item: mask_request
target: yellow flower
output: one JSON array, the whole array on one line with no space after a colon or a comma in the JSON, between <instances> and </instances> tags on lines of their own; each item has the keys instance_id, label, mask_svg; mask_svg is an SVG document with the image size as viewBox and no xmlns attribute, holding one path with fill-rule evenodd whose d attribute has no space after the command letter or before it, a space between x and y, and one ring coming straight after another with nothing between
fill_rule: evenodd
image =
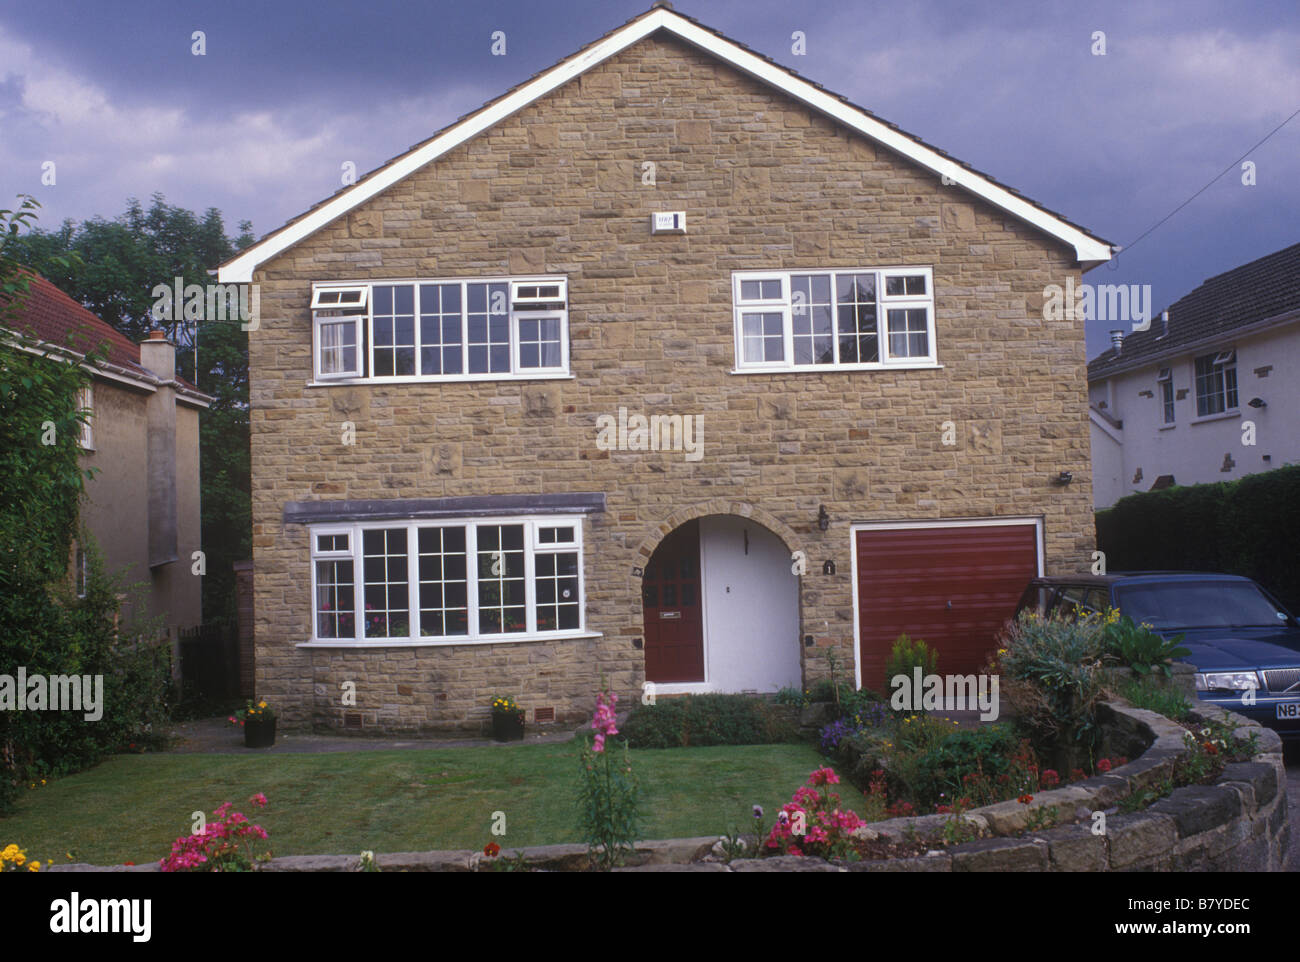
<instances>
[{"instance_id":1,"label":"yellow flower","mask_svg":"<svg viewBox=\"0 0 1300 962\"><path fill-rule=\"evenodd\" d=\"M28 870L32 872L38 872L40 868L40 861L34 861L28 866Z\"/></svg>"},{"instance_id":2,"label":"yellow flower","mask_svg":"<svg viewBox=\"0 0 1300 962\"><path fill-rule=\"evenodd\" d=\"M260 701L258 707L261 708L266 708L267 706L266 702L264 701Z\"/></svg>"}]
</instances>

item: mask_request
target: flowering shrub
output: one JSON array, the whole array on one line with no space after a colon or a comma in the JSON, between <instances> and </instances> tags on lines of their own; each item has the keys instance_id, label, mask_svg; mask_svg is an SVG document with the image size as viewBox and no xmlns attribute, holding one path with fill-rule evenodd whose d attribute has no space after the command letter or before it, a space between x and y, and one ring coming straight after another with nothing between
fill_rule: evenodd
<instances>
[{"instance_id":1,"label":"flowering shrub","mask_svg":"<svg viewBox=\"0 0 1300 962\"><path fill-rule=\"evenodd\" d=\"M766 841L767 854L810 855L840 858L852 850L852 832L864 824L858 815L851 811L842 810L840 796L830 791L830 786L839 783L839 778L832 769L824 767L811 773L806 784L795 791L790 802L782 807Z\"/></svg>"},{"instance_id":2,"label":"flowering shrub","mask_svg":"<svg viewBox=\"0 0 1300 962\"><path fill-rule=\"evenodd\" d=\"M821 747L824 752L835 751L843 739L880 727L886 723L889 713L885 706L878 702L869 702L858 709L851 715L846 715L823 728L821 732Z\"/></svg>"},{"instance_id":3,"label":"flowering shrub","mask_svg":"<svg viewBox=\"0 0 1300 962\"><path fill-rule=\"evenodd\" d=\"M641 818L638 807L639 786L632 773L627 744L623 743L621 759L615 761L606 743L607 738L618 734L615 713L617 695L603 691L597 692L597 706L591 725L596 732L591 747L582 747L580 755L580 786L579 790L580 834L587 843L592 862L601 870L609 870L626 855L632 853Z\"/></svg>"},{"instance_id":4,"label":"flowering shrub","mask_svg":"<svg viewBox=\"0 0 1300 962\"><path fill-rule=\"evenodd\" d=\"M207 822L201 832L176 839L168 856L159 861L163 872L244 872L253 870L254 861L263 861L271 856L269 851L259 855L253 853L254 840L267 840L268 834L261 826L252 824L243 813L231 811L232 804L226 801L214 811L214 821ZM248 802L258 807L266 807L267 801L263 793L256 793Z\"/></svg>"}]
</instances>

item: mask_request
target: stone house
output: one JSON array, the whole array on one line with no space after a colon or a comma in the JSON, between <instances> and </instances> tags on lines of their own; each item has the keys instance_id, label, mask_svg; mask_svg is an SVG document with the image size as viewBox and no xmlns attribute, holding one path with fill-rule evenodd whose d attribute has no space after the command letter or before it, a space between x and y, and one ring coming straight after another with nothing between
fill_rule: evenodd
<instances>
[{"instance_id":1,"label":"stone house","mask_svg":"<svg viewBox=\"0 0 1300 962\"><path fill-rule=\"evenodd\" d=\"M159 330L137 345L44 278L34 275L26 297L8 326L36 340L40 350L50 350L78 360L102 347L107 354L102 362L86 365L93 379L81 402L92 413L82 437L82 466L96 471L86 486L79 516L109 572L121 576L125 587L143 585L146 611L130 612L135 595L127 591L122 613L161 619L175 648L179 630L198 626L202 622L201 577L193 575L192 553L200 549L199 417L213 399L176 374L175 348ZM85 545L73 544L70 574L78 584L84 583L88 558Z\"/></svg>"},{"instance_id":2,"label":"stone house","mask_svg":"<svg viewBox=\"0 0 1300 962\"><path fill-rule=\"evenodd\" d=\"M829 675L879 688L890 644L903 630L940 647L940 670L976 670L1030 576L1087 568L1094 550L1083 323L1042 320L1043 291L1109 259L1111 245L974 170L689 18L659 4L323 202L220 267L222 283L255 283L260 291L260 327L250 334L257 683L290 724L379 731L482 729L493 694L515 695L534 724L588 718L602 679L625 697L707 691L772 691Z\"/></svg>"},{"instance_id":3,"label":"stone house","mask_svg":"<svg viewBox=\"0 0 1300 962\"><path fill-rule=\"evenodd\" d=\"M1145 331L1111 331L1112 347L1090 362L1088 369L1095 506L1104 509L1130 493L1172 486L1232 480L1300 461L1300 433L1294 428L1300 416L1300 243L1212 277L1153 317Z\"/></svg>"}]
</instances>

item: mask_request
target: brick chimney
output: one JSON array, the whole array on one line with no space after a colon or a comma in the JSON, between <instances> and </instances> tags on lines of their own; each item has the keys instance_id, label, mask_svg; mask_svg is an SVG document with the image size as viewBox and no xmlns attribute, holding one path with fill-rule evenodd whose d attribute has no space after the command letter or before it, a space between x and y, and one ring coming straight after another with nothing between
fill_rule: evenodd
<instances>
[{"instance_id":1,"label":"brick chimney","mask_svg":"<svg viewBox=\"0 0 1300 962\"><path fill-rule=\"evenodd\" d=\"M149 564L152 569L178 560L178 511L176 433L176 390L171 385L175 378L175 349L162 330L151 330L140 344L140 364L161 382L147 402L147 431L148 533Z\"/></svg>"}]
</instances>

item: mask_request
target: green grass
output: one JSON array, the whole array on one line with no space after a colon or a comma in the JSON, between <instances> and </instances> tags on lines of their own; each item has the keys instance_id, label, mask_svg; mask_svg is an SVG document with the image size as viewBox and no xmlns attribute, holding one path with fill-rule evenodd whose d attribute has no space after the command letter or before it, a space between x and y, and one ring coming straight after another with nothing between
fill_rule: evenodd
<instances>
[{"instance_id":1,"label":"green grass","mask_svg":"<svg viewBox=\"0 0 1300 962\"><path fill-rule=\"evenodd\" d=\"M226 800L268 830L275 855L338 854L480 848L490 840L506 848L576 841L577 745L566 743L446 749L262 755L143 754L117 756L88 771L59 779L26 793L14 815L0 820L0 846L16 841L33 858L66 862L65 853L94 864L145 863L165 856L174 838L189 832L193 811L210 812ZM646 839L722 834L735 824L748 828L752 804L763 804L768 823L810 772L827 763L811 745L783 744L632 751L633 770L641 781ZM495 810L506 812L506 836L494 838L489 830ZM861 813L860 793L842 783L844 803ZM271 803L263 810L252 809L245 800L260 790Z\"/></svg>"}]
</instances>

